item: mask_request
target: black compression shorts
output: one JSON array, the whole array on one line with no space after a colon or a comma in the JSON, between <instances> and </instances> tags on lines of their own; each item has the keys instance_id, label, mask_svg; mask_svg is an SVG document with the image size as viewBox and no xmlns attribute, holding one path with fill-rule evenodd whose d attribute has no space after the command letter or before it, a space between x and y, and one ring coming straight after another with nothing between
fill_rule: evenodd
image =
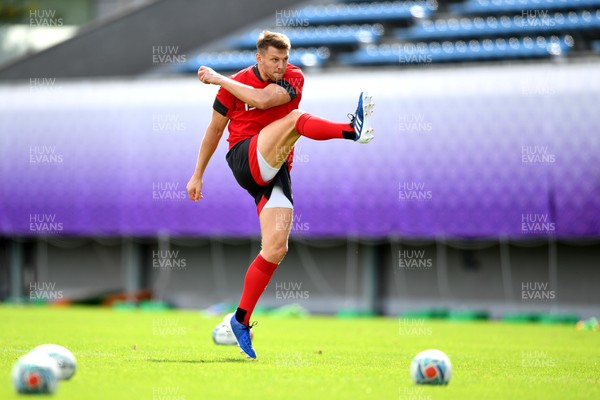
<instances>
[{"instance_id":1,"label":"black compression shorts","mask_svg":"<svg viewBox=\"0 0 600 400\"><path fill-rule=\"evenodd\" d=\"M288 200L293 206L293 199L291 185L290 169L287 160L282 166L279 171L273 179L266 182L262 179L257 158L257 146L258 134L239 142L232 147L226 155L226 159L238 184L254 197L258 215L260 215L262 209L269 199L275 185L279 186Z\"/></svg>"}]
</instances>

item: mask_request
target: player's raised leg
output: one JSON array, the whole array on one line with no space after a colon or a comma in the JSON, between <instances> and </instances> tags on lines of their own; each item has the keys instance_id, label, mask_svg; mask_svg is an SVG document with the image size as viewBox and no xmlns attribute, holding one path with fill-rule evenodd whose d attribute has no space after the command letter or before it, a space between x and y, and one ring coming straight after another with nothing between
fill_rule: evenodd
<instances>
[{"instance_id":1,"label":"player's raised leg","mask_svg":"<svg viewBox=\"0 0 600 400\"><path fill-rule=\"evenodd\" d=\"M294 110L284 117L268 125L261 130L258 138L257 149L270 166L276 169L280 168L283 164L294 145L301 135L314 140L345 139L353 140L362 143L367 143L373 139L373 128L371 122L371 116L374 105L372 98L367 92L361 92L356 113L352 115L350 123L342 123L330 121L299 110Z\"/></svg>"},{"instance_id":2,"label":"player's raised leg","mask_svg":"<svg viewBox=\"0 0 600 400\"><path fill-rule=\"evenodd\" d=\"M371 116L374 110L374 104L372 100L372 96L366 92L362 92L359 97L358 106L354 115L352 115L351 123L357 135L355 140L360 143L368 143L374 138L373 134L374 130L371 123Z\"/></svg>"},{"instance_id":3,"label":"player's raised leg","mask_svg":"<svg viewBox=\"0 0 600 400\"><path fill-rule=\"evenodd\" d=\"M286 116L271 123L261 130L258 136L257 149L260 154L265 160L274 170L272 176L282 166L295 143L301 136L295 129L296 122L303 112L299 110L293 110Z\"/></svg>"}]
</instances>

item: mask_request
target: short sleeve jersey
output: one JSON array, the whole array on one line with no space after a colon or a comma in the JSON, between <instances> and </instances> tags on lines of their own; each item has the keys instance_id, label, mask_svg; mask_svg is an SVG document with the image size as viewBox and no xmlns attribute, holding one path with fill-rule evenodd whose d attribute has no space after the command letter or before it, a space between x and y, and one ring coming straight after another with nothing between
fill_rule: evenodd
<instances>
[{"instance_id":1,"label":"short sleeve jersey","mask_svg":"<svg viewBox=\"0 0 600 400\"><path fill-rule=\"evenodd\" d=\"M294 109L298 109L301 100L304 81L304 76L300 68L288 63L282 79L276 82L262 81L257 65L246 68L233 75L231 79L258 89L263 88L274 82L288 92L291 98L290 102L264 110L258 109L247 104L221 87L218 92L213 106L214 110L230 119L228 126L229 133L228 140L230 149L239 142L257 134L267 125L285 116Z\"/></svg>"}]
</instances>

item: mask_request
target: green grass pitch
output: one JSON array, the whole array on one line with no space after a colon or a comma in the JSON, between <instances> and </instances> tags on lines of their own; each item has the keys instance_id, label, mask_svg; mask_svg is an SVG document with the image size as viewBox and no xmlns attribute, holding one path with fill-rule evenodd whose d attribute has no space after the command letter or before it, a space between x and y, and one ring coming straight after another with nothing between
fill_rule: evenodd
<instances>
[{"instance_id":1,"label":"green grass pitch","mask_svg":"<svg viewBox=\"0 0 600 400\"><path fill-rule=\"evenodd\" d=\"M218 346L212 343L211 330L221 318L209 318L192 311L145 312L140 310L117 311L110 309L0 306L0 399L36 398L16 395L10 380L10 371L15 360L38 344L55 343L68 347L78 359L78 369L71 381L61 381L54 399L124 399L147 400L238 399L387 399L410 400L465 399L600 399L600 332L576 331L574 326L416 320L400 320L395 318L341 319L330 317L311 317L305 319L258 317L254 344L260 361L247 361L234 346ZM416 386L411 382L408 371L412 356L427 348L439 348L447 353L453 364L453 375L447 387Z\"/></svg>"}]
</instances>

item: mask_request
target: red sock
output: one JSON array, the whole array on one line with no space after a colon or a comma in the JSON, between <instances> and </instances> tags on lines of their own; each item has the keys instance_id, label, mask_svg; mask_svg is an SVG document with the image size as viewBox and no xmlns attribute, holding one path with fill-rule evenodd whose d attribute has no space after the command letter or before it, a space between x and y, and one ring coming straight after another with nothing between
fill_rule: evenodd
<instances>
[{"instance_id":1,"label":"red sock","mask_svg":"<svg viewBox=\"0 0 600 400\"><path fill-rule=\"evenodd\" d=\"M301 135L314 140L343 139L347 139L356 140L356 135L349 123L339 123L320 118L304 112L298 119L296 123L296 131Z\"/></svg>"},{"instance_id":2,"label":"red sock","mask_svg":"<svg viewBox=\"0 0 600 400\"><path fill-rule=\"evenodd\" d=\"M248 269L245 277L244 286L238 310L236 313L236 319L246 325L249 324L250 317L259 299L269 282L278 264L272 263L266 260L259 254L251 264ZM246 311L241 313L241 318L239 318L240 311ZM243 322L239 320L243 318Z\"/></svg>"}]
</instances>

